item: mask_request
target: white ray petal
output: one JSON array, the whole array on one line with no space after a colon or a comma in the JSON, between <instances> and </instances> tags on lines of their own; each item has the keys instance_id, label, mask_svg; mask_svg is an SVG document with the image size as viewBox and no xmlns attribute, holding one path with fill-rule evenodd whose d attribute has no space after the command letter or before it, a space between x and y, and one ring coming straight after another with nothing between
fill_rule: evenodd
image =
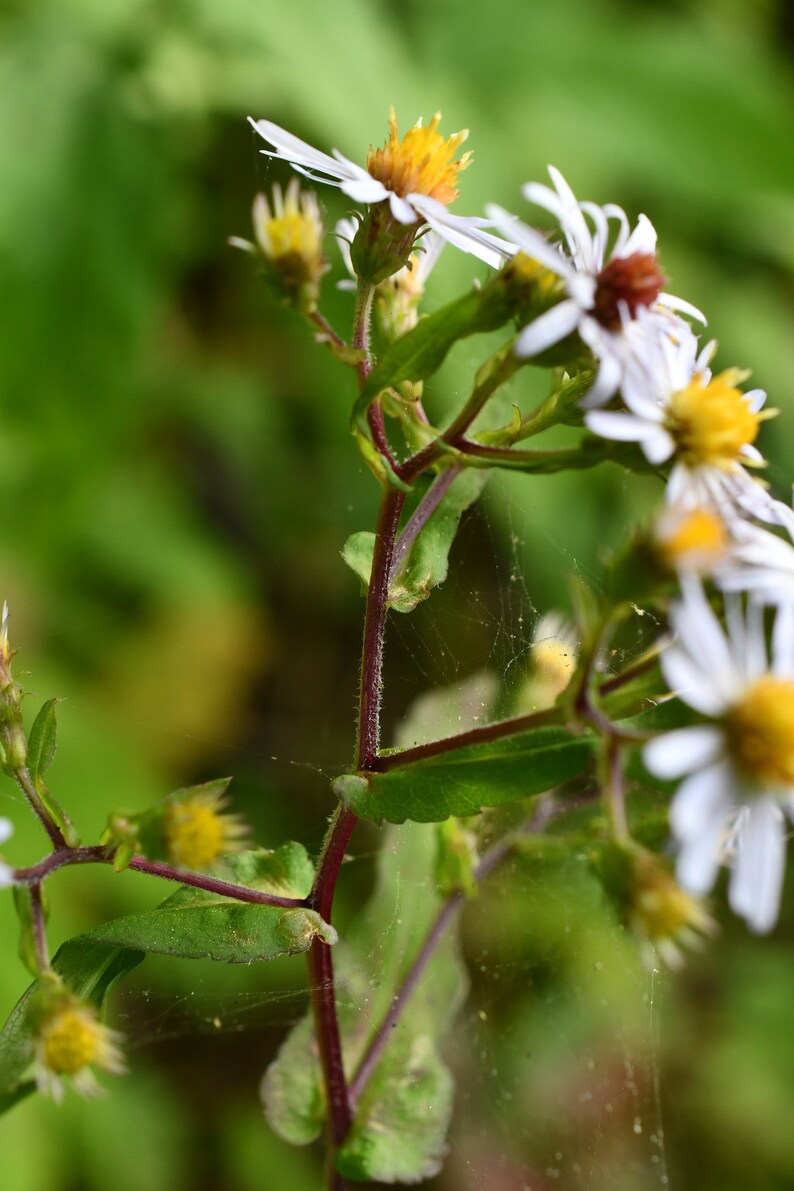
<instances>
[{"instance_id":1,"label":"white ray petal","mask_svg":"<svg viewBox=\"0 0 794 1191\"><path fill-rule=\"evenodd\" d=\"M671 731L652 740L644 749L643 758L646 766L655 776L666 780L680 777L687 773L711 764L725 751L725 733L717 726L701 725Z\"/></svg>"},{"instance_id":2,"label":"white ray petal","mask_svg":"<svg viewBox=\"0 0 794 1191\"><path fill-rule=\"evenodd\" d=\"M637 253L655 254L656 248L657 236L654 226L644 214L640 214L635 228L624 245L620 256L625 257Z\"/></svg>"},{"instance_id":3,"label":"white ray petal","mask_svg":"<svg viewBox=\"0 0 794 1191\"><path fill-rule=\"evenodd\" d=\"M391 213L397 222L407 225L417 222L417 213L411 204L404 199L393 192L388 194Z\"/></svg>"},{"instance_id":4,"label":"white ray petal","mask_svg":"<svg viewBox=\"0 0 794 1191\"><path fill-rule=\"evenodd\" d=\"M539 232L525 224L515 216L495 204L488 204L486 208L486 213L494 226L523 252L554 273L564 278L570 275L570 267L556 246L552 244Z\"/></svg>"},{"instance_id":5,"label":"white ray petal","mask_svg":"<svg viewBox=\"0 0 794 1191\"><path fill-rule=\"evenodd\" d=\"M593 410L586 414L584 419L585 425L594 433L611 440L638 442L657 432L658 428L631 413L608 410Z\"/></svg>"},{"instance_id":6,"label":"white ray petal","mask_svg":"<svg viewBox=\"0 0 794 1191\"><path fill-rule=\"evenodd\" d=\"M705 326L707 322L706 316L696 307L692 304L665 291L661 291L657 298L657 305L686 314L700 322Z\"/></svg>"},{"instance_id":7,"label":"white ray petal","mask_svg":"<svg viewBox=\"0 0 794 1191\"><path fill-rule=\"evenodd\" d=\"M515 345L516 356L529 358L535 356L566 337L576 329L581 316L581 310L577 303L570 299L561 302L537 318L520 332Z\"/></svg>"},{"instance_id":8,"label":"white ray petal","mask_svg":"<svg viewBox=\"0 0 794 1191\"><path fill-rule=\"evenodd\" d=\"M256 132L277 151L268 155L278 157L296 165L300 165L329 174L330 177L340 181L350 178L360 167L340 155L335 158L315 148L269 120L248 117L249 122Z\"/></svg>"},{"instance_id":9,"label":"white ray petal","mask_svg":"<svg viewBox=\"0 0 794 1191\"><path fill-rule=\"evenodd\" d=\"M750 804L737 839L737 853L729 890L729 899L732 909L746 920L750 929L757 933L767 933L774 925L778 915L785 861L784 825L782 812L771 798L762 798Z\"/></svg>"}]
</instances>

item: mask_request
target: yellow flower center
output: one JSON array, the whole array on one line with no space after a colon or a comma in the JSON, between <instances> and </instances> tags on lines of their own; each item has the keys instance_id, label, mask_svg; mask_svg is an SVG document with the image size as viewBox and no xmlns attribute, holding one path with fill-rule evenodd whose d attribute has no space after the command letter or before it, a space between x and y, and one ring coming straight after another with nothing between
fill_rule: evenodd
<instances>
[{"instance_id":1,"label":"yellow flower center","mask_svg":"<svg viewBox=\"0 0 794 1191\"><path fill-rule=\"evenodd\" d=\"M748 776L758 781L794 786L794 682L767 673L751 684L737 704L732 708L727 717L728 739L737 766Z\"/></svg>"},{"instance_id":2,"label":"yellow flower center","mask_svg":"<svg viewBox=\"0 0 794 1191\"><path fill-rule=\"evenodd\" d=\"M164 825L166 845L169 858L172 862L193 869L201 869L213 863L224 850L226 841L226 831L222 817L210 806L196 800L189 800L169 807Z\"/></svg>"},{"instance_id":3,"label":"yellow flower center","mask_svg":"<svg viewBox=\"0 0 794 1191\"><path fill-rule=\"evenodd\" d=\"M705 383L702 375L698 375L683 389L674 394L670 401L667 423L667 427L677 444L679 458L688 466L712 465L725 470L732 470L736 465L743 447L755 442L761 421L773 411L752 412L745 395L736 385L746 374L737 369L729 369Z\"/></svg>"},{"instance_id":4,"label":"yellow flower center","mask_svg":"<svg viewBox=\"0 0 794 1191\"><path fill-rule=\"evenodd\" d=\"M525 284L529 284L536 288L543 297L549 297L561 284L560 277L541 264L534 258L519 250L509 261L505 266L505 273L515 280Z\"/></svg>"},{"instance_id":5,"label":"yellow flower center","mask_svg":"<svg viewBox=\"0 0 794 1191\"><path fill-rule=\"evenodd\" d=\"M57 1075L74 1075L97 1060L103 1028L86 1011L66 1008L60 1011L45 1025L42 1036L44 1064L49 1071Z\"/></svg>"},{"instance_id":6,"label":"yellow flower center","mask_svg":"<svg viewBox=\"0 0 794 1191\"><path fill-rule=\"evenodd\" d=\"M377 150L370 148L366 161L366 169L371 176L380 181L391 191L401 197L416 193L431 197L448 206L459 194L456 188L457 174L469 164L472 153L466 153L457 162L451 159L469 134L467 129L445 138L437 131L441 116L437 112L425 128L421 120L400 139L398 133L396 117L393 108L390 115L390 134L384 146Z\"/></svg>"},{"instance_id":7,"label":"yellow flower center","mask_svg":"<svg viewBox=\"0 0 794 1191\"><path fill-rule=\"evenodd\" d=\"M666 565L674 571L683 569L710 570L724 557L728 543L728 535L724 522L714 513L704 508L694 508L684 512L669 525L661 526L657 537L659 550Z\"/></svg>"}]
</instances>

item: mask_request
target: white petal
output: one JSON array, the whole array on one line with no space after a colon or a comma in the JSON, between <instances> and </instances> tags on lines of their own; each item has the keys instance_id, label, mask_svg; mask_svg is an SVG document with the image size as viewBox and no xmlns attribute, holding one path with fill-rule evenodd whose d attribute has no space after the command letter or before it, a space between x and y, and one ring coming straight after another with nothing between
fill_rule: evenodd
<instances>
[{"instance_id":1,"label":"white petal","mask_svg":"<svg viewBox=\"0 0 794 1191\"><path fill-rule=\"evenodd\" d=\"M705 715L718 716L726 710L726 697L717 685L710 682L700 666L684 651L673 645L665 651L661 659L661 667L670 690L690 706Z\"/></svg>"},{"instance_id":2,"label":"white petal","mask_svg":"<svg viewBox=\"0 0 794 1191\"><path fill-rule=\"evenodd\" d=\"M657 300L657 304L671 310L675 310L694 318L704 325L707 325L707 320L704 314L696 307L690 303L669 293L663 291L659 293Z\"/></svg>"},{"instance_id":3,"label":"white petal","mask_svg":"<svg viewBox=\"0 0 794 1191\"><path fill-rule=\"evenodd\" d=\"M446 241L463 251L472 254L493 268L499 268L516 253L515 246L485 230L489 222L478 217L452 215L445 205L427 196L411 193L408 198L414 208L434 231Z\"/></svg>"},{"instance_id":4,"label":"white petal","mask_svg":"<svg viewBox=\"0 0 794 1191\"><path fill-rule=\"evenodd\" d=\"M341 181L351 176L351 171L360 168L340 155L337 159L313 147L274 123L265 119L255 120L248 116L249 122L257 133L270 144L274 146L276 153L272 155L288 161L293 164L304 166L327 173L330 177Z\"/></svg>"},{"instance_id":5,"label":"white petal","mask_svg":"<svg viewBox=\"0 0 794 1191\"><path fill-rule=\"evenodd\" d=\"M737 853L729 890L730 905L735 912L746 919L750 929L757 933L767 933L774 925L778 915L785 863L784 825L781 809L769 798L761 798L750 805L737 840Z\"/></svg>"},{"instance_id":6,"label":"white petal","mask_svg":"<svg viewBox=\"0 0 794 1191\"><path fill-rule=\"evenodd\" d=\"M725 738L722 730L714 726L703 725L674 730L656 738L646 745L643 754L644 763L650 772L664 780L674 779L711 764L725 751Z\"/></svg>"},{"instance_id":7,"label":"white petal","mask_svg":"<svg viewBox=\"0 0 794 1191\"><path fill-rule=\"evenodd\" d=\"M650 221L644 214L640 214L637 225L622 248L621 256L625 257L637 253L654 254L656 250L657 235L655 229Z\"/></svg>"},{"instance_id":8,"label":"white petal","mask_svg":"<svg viewBox=\"0 0 794 1191\"><path fill-rule=\"evenodd\" d=\"M13 870L6 864L0 861L0 889L11 887L15 882Z\"/></svg>"},{"instance_id":9,"label":"white petal","mask_svg":"<svg viewBox=\"0 0 794 1191\"><path fill-rule=\"evenodd\" d=\"M773 670L776 675L789 678L794 678L794 603L790 600L780 605L776 615L772 639L772 646Z\"/></svg>"},{"instance_id":10,"label":"white petal","mask_svg":"<svg viewBox=\"0 0 794 1191\"><path fill-rule=\"evenodd\" d=\"M570 267L556 246L550 243L541 233L525 224L515 216L495 204L488 204L486 208L486 213L494 226L523 252L554 273L564 278L570 275Z\"/></svg>"},{"instance_id":11,"label":"white petal","mask_svg":"<svg viewBox=\"0 0 794 1191\"><path fill-rule=\"evenodd\" d=\"M761 389L756 389L745 392L744 399L752 412L757 412L762 408L766 401L767 397L766 391Z\"/></svg>"},{"instance_id":12,"label":"white petal","mask_svg":"<svg viewBox=\"0 0 794 1191\"><path fill-rule=\"evenodd\" d=\"M341 182L340 187L342 192L355 201L368 204L380 202L390 197L390 193L383 183L365 174L363 177L350 178Z\"/></svg>"},{"instance_id":13,"label":"white petal","mask_svg":"<svg viewBox=\"0 0 794 1191\"><path fill-rule=\"evenodd\" d=\"M521 331L516 341L515 350L516 355L527 358L535 356L566 337L576 329L581 316L581 309L577 303L569 299L561 302L540 316Z\"/></svg>"},{"instance_id":14,"label":"white petal","mask_svg":"<svg viewBox=\"0 0 794 1191\"><path fill-rule=\"evenodd\" d=\"M603 404L611 398L619 387L622 373L621 364L615 356L608 354L601 357L598 370L593 384L580 403L582 408L590 409ZM593 320L584 320L585 326L580 327L580 333L583 329L587 335L587 323Z\"/></svg>"},{"instance_id":15,"label":"white petal","mask_svg":"<svg viewBox=\"0 0 794 1191\"><path fill-rule=\"evenodd\" d=\"M735 779L730 764L723 759L689 776L681 785L670 806L670 822L673 833L680 841L689 841L709 832L711 824L715 824L722 831L735 806Z\"/></svg>"},{"instance_id":16,"label":"white petal","mask_svg":"<svg viewBox=\"0 0 794 1191\"><path fill-rule=\"evenodd\" d=\"M389 192L388 196L391 212L395 220L402 224L406 225L416 223L418 217L416 212L412 206L404 199L393 192Z\"/></svg>"},{"instance_id":17,"label":"white petal","mask_svg":"<svg viewBox=\"0 0 794 1191\"><path fill-rule=\"evenodd\" d=\"M0 818L0 843L3 843L13 835L13 825L7 818Z\"/></svg>"},{"instance_id":18,"label":"white petal","mask_svg":"<svg viewBox=\"0 0 794 1191\"><path fill-rule=\"evenodd\" d=\"M629 413L607 410L593 410L586 414L584 420L586 426L594 433L606 438L618 441L641 441L649 432L649 426L647 422Z\"/></svg>"},{"instance_id":19,"label":"white petal","mask_svg":"<svg viewBox=\"0 0 794 1191\"><path fill-rule=\"evenodd\" d=\"M677 864L677 877L683 888L692 893L700 895L707 893L713 885L721 861L726 822L731 809L730 788L725 786L730 776L726 765L716 765L686 779L671 805L671 823L674 833L681 843Z\"/></svg>"},{"instance_id":20,"label":"white petal","mask_svg":"<svg viewBox=\"0 0 794 1191\"><path fill-rule=\"evenodd\" d=\"M668 460L674 453L676 444L667 430L659 426L641 442L641 447L646 457L651 464L656 466Z\"/></svg>"}]
</instances>

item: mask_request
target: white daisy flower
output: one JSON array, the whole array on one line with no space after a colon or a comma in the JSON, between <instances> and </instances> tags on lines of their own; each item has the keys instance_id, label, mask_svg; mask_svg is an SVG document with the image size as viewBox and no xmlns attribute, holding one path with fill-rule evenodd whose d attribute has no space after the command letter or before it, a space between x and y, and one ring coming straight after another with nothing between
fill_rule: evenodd
<instances>
[{"instance_id":1,"label":"white daisy flower","mask_svg":"<svg viewBox=\"0 0 794 1191\"><path fill-rule=\"evenodd\" d=\"M393 109L390 116L390 135L382 149L370 149L363 168L335 150L329 155L307 144L271 121L248 117L252 126L274 149L261 151L269 156L284 160L307 177L336 187L355 201L372 205L388 202L391 215L397 225L417 225L417 233L429 226L449 242L496 268L515 250L485 230L491 223L483 218L451 215L446 207L457 197L456 175L469 164L471 154L465 154L455 162L452 157L469 134L464 130L445 139L437 130L441 118L438 112L425 128L421 120L400 139Z\"/></svg>"},{"instance_id":2,"label":"white daisy flower","mask_svg":"<svg viewBox=\"0 0 794 1191\"><path fill-rule=\"evenodd\" d=\"M660 327L680 325L675 310L705 322L703 314L690 304L662 290L664 279L656 258L656 232L647 217L641 214L633 231L624 210L612 203L602 207L590 202L578 202L567 182L554 166L547 167L555 189L533 182L522 188L526 199L550 212L558 220L564 243L554 246L541 233L498 206L489 206L486 211L499 231L527 254L561 278L568 296L523 329L515 345L518 356L536 356L575 331L598 359L599 371L584 403L589 406L604 404L621 386L627 336L639 309L652 313ZM613 240L609 222L618 224Z\"/></svg>"},{"instance_id":3,"label":"white daisy flower","mask_svg":"<svg viewBox=\"0 0 794 1191\"><path fill-rule=\"evenodd\" d=\"M697 338L684 323L677 335L647 333L643 355L634 355L627 361L620 389L628 410L597 410L586 413L585 424L596 434L613 440L637 442L650 463L657 465L673 461L667 488L668 502L686 507L712 508L728 522L747 514L772 523L780 523L779 503L744 468L763 465L765 460L753 444L762 422L777 411L761 411L767 396L760 388L744 393L737 387L749 374L733 367L713 376L708 364L716 346L713 341L700 351Z\"/></svg>"},{"instance_id":4,"label":"white daisy flower","mask_svg":"<svg viewBox=\"0 0 794 1191\"><path fill-rule=\"evenodd\" d=\"M672 609L671 623L677 637L661 656L662 667L671 691L712 722L671 731L647 744L643 757L649 770L660 779L684 778L670 808L671 827L679 847L676 875L684 890L700 896L713 887L720 864L728 860L732 867L729 889L730 906L757 933L769 932L777 918L784 870L786 827L784 813L794 819L794 606L779 609L775 624L769 661L761 607L750 604L745 615L737 599L725 600L727 635L712 611L698 582L690 580L683 587L684 599Z\"/></svg>"},{"instance_id":5,"label":"white daisy flower","mask_svg":"<svg viewBox=\"0 0 794 1191\"><path fill-rule=\"evenodd\" d=\"M14 884L13 870L0 859L0 889L9 887ZM13 825L7 818L0 818L0 845L9 839L13 833Z\"/></svg>"}]
</instances>

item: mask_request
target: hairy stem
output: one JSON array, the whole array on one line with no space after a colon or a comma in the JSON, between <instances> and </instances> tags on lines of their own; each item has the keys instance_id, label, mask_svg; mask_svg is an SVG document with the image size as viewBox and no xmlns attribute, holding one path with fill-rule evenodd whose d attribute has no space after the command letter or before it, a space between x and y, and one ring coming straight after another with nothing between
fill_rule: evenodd
<instances>
[{"instance_id":1,"label":"hairy stem","mask_svg":"<svg viewBox=\"0 0 794 1191\"><path fill-rule=\"evenodd\" d=\"M44 804L37 790L34 782L27 768L23 766L15 770L14 775L17 782L50 839L55 849L63 848L67 846L66 840L60 828L55 822Z\"/></svg>"},{"instance_id":2,"label":"hairy stem","mask_svg":"<svg viewBox=\"0 0 794 1191\"><path fill-rule=\"evenodd\" d=\"M558 705L544 710L474 728L460 734L399 751L376 756L367 768L372 772L384 772L411 764L426 758L455 751L470 745L481 744L545 726L565 724L568 714L567 708Z\"/></svg>"},{"instance_id":3,"label":"hairy stem","mask_svg":"<svg viewBox=\"0 0 794 1191\"><path fill-rule=\"evenodd\" d=\"M36 882L30 886L30 894L34 943L39 973L45 973L51 971L51 966L46 936L45 918L41 882Z\"/></svg>"},{"instance_id":4,"label":"hairy stem","mask_svg":"<svg viewBox=\"0 0 794 1191\"><path fill-rule=\"evenodd\" d=\"M131 860L128 866L131 870L190 886L246 903L276 906L286 908L308 907L308 899L287 898L239 885L206 875L183 870L136 855ZM105 846L75 848L63 847L56 850L37 864L26 868L14 869L14 882L35 887L59 869L70 865L91 863L108 865L113 863L113 853Z\"/></svg>"},{"instance_id":5,"label":"hairy stem","mask_svg":"<svg viewBox=\"0 0 794 1191\"><path fill-rule=\"evenodd\" d=\"M456 478L464 468L458 464L453 464L438 475L405 525L396 542L390 570L390 580L396 574L403 560L421 531L438 506Z\"/></svg>"}]
</instances>

